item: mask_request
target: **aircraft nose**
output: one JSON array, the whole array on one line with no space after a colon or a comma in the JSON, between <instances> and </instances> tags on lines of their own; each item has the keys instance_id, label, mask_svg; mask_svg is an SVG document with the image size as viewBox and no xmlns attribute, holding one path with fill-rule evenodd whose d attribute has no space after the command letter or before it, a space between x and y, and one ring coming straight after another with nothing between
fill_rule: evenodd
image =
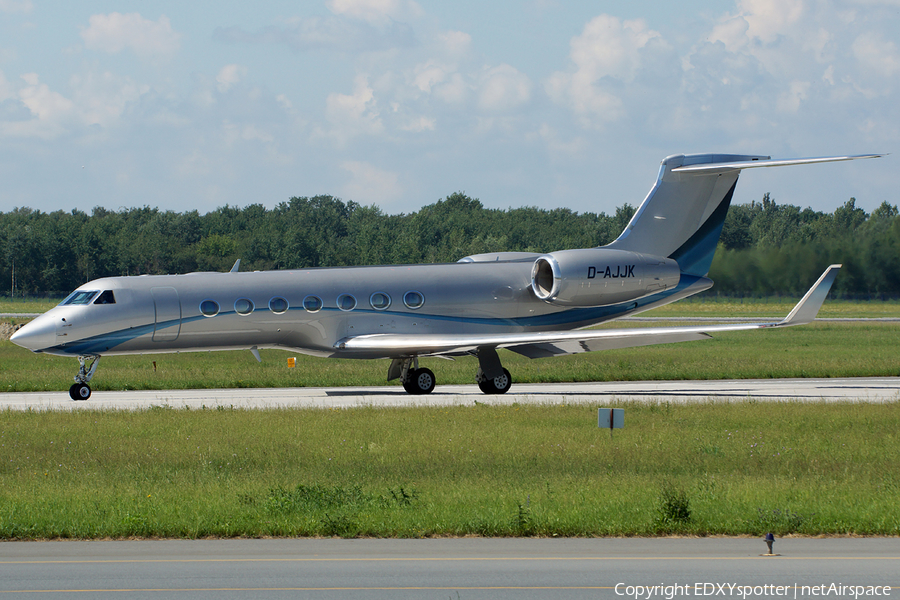
<instances>
[{"instance_id":1,"label":"aircraft nose","mask_svg":"<svg viewBox=\"0 0 900 600\"><path fill-rule=\"evenodd\" d=\"M29 323L28 323L12 334L10 341L24 348L34 351L40 351L56 344L56 327L53 321L39 318Z\"/></svg>"}]
</instances>

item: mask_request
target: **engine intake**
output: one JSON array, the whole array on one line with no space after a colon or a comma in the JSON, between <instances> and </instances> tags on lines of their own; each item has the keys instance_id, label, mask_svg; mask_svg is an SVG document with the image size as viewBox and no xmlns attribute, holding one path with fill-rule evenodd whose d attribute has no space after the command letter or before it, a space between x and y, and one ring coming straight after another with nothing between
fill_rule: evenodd
<instances>
[{"instance_id":1,"label":"engine intake","mask_svg":"<svg viewBox=\"0 0 900 600\"><path fill-rule=\"evenodd\" d=\"M532 270L532 290L538 298L549 303L571 306L602 306L635 300L676 286L680 279L680 268L675 260L620 250L601 248L566 250L540 256L535 260Z\"/></svg>"}]
</instances>

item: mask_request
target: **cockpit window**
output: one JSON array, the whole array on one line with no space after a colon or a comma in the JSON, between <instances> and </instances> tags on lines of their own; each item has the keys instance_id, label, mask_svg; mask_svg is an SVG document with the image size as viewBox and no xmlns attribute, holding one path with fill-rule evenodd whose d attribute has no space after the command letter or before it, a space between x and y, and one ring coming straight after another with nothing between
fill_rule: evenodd
<instances>
[{"instance_id":1,"label":"cockpit window","mask_svg":"<svg viewBox=\"0 0 900 600\"><path fill-rule=\"evenodd\" d=\"M60 304L61 306L72 305L85 305L90 303L99 292L96 290L91 290L85 291L81 290L77 290L71 294Z\"/></svg>"},{"instance_id":2,"label":"cockpit window","mask_svg":"<svg viewBox=\"0 0 900 600\"><path fill-rule=\"evenodd\" d=\"M114 295L112 290L107 290L102 292L99 296L94 302L95 305L106 304L115 304L116 302Z\"/></svg>"}]
</instances>

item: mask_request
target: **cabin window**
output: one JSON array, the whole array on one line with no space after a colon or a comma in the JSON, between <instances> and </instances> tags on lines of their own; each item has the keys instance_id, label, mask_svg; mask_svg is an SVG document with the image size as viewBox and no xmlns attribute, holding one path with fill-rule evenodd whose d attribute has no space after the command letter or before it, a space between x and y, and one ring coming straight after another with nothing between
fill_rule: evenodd
<instances>
[{"instance_id":1,"label":"cabin window","mask_svg":"<svg viewBox=\"0 0 900 600\"><path fill-rule=\"evenodd\" d=\"M77 290L70 295L59 305L85 305L90 303L98 293L98 290L82 291Z\"/></svg>"},{"instance_id":2,"label":"cabin window","mask_svg":"<svg viewBox=\"0 0 900 600\"><path fill-rule=\"evenodd\" d=\"M419 292L415 291L408 291L404 296L404 303L408 308L413 309L417 309L424 305L425 300L423 295Z\"/></svg>"},{"instance_id":3,"label":"cabin window","mask_svg":"<svg viewBox=\"0 0 900 600\"><path fill-rule=\"evenodd\" d=\"M349 294L343 294L338 297L337 301L337 305L340 310L345 311L352 311L356 307L357 303L356 298Z\"/></svg>"},{"instance_id":4,"label":"cabin window","mask_svg":"<svg viewBox=\"0 0 900 600\"><path fill-rule=\"evenodd\" d=\"M200 310L201 314L207 317L212 317L217 315L220 308L217 302L208 299L201 302L200 306Z\"/></svg>"},{"instance_id":5,"label":"cabin window","mask_svg":"<svg viewBox=\"0 0 900 600\"><path fill-rule=\"evenodd\" d=\"M319 297L310 295L304 298L303 302L303 306L306 311L313 313L318 312L322 308L323 304L322 300Z\"/></svg>"},{"instance_id":6,"label":"cabin window","mask_svg":"<svg viewBox=\"0 0 900 600\"><path fill-rule=\"evenodd\" d=\"M102 292L99 296L94 302L95 305L108 304L115 304L116 302L114 295L112 290L107 290Z\"/></svg>"},{"instance_id":7,"label":"cabin window","mask_svg":"<svg viewBox=\"0 0 900 600\"><path fill-rule=\"evenodd\" d=\"M288 310L289 306L288 302L285 298L281 297L273 297L268 304L270 311L276 314L283 314Z\"/></svg>"},{"instance_id":8,"label":"cabin window","mask_svg":"<svg viewBox=\"0 0 900 600\"><path fill-rule=\"evenodd\" d=\"M241 298L236 301L234 305L235 312L241 315L248 315L252 313L254 309L254 303L250 300L246 298Z\"/></svg>"},{"instance_id":9,"label":"cabin window","mask_svg":"<svg viewBox=\"0 0 900 600\"><path fill-rule=\"evenodd\" d=\"M391 303L391 299L389 295L385 293L381 292L375 292L370 297L370 305L376 310L385 310L389 307Z\"/></svg>"}]
</instances>

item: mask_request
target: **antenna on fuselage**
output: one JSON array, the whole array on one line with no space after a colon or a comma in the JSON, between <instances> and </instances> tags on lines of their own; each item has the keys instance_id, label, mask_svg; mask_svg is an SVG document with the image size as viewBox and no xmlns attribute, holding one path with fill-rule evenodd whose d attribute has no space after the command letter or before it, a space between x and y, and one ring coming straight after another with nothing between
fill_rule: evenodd
<instances>
[{"instance_id":1,"label":"antenna on fuselage","mask_svg":"<svg viewBox=\"0 0 900 600\"><path fill-rule=\"evenodd\" d=\"M241 259L237 259L230 271L231 273L235 273L239 271L239 270Z\"/></svg>"}]
</instances>

